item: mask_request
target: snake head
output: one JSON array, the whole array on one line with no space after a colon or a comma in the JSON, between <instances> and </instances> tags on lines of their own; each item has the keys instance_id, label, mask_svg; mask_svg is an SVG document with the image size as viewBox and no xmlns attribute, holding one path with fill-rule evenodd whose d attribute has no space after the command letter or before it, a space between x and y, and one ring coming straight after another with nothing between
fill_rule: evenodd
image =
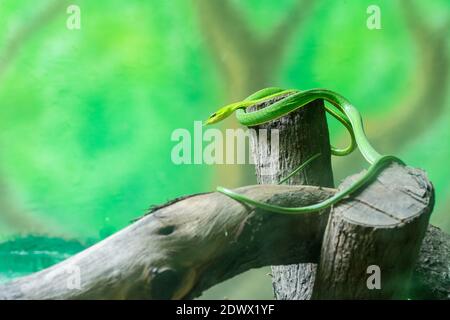
<instances>
[{"instance_id":1,"label":"snake head","mask_svg":"<svg viewBox=\"0 0 450 320\"><path fill-rule=\"evenodd\" d=\"M211 115L210 116L204 123L203 125L210 125L221 121L228 117L232 114L234 110L231 104L220 109Z\"/></svg>"}]
</instances>

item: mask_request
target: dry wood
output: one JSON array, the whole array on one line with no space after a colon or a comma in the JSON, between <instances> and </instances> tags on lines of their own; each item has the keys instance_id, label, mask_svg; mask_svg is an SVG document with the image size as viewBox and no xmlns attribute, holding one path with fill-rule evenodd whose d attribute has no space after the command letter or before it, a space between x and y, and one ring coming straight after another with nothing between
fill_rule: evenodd
<instances>
[{"instance_id":1,"label":"dry wood","mask_svg":"<svg viewBox=\"0 0 450 320\"><path fill-rule=\"evenodd\" d=\"M300 215L278 215L251 209L219 193L209 193L176 200L155 208L153 212L103 241L63 262L45 270L0 286L0 299L143 299L194 298L208 288L248 269L273 264L318 263L327 219L327 213ZM450 299L450 236L430 225L426 234L412 278L411 298ZM261 185L237 189L248 196L259 200L286 206L299 206L319 201L332 195L336 190L316 187ZM75 288L71 282L77 268L81 278L80 289ZM369 187L369 191L364 193L372 199L377 199L377 192ZM423 187L423 195L428 194L428 184L417 183ZM417 188L413 194L421 193ZM368 212L373 209L365 205ZM342 204L348 206L351 202Z\"/></svg>"},{"instance_id":2,"label":"dry wood","mask_svg":"<svg viewBox=\"0 0 450 320\"><path fill-rule=\"evenodd\" d=\"M409 285L413 269L417 260L422 241L434 203L433 189L424 172L397 164L393 164L378 175L377 179L352 198L341 202L333 208L325 233L315 285L313 298L326 299L390 299L407 298L409 294ZM354 182L358 174L347 179L340 187L341 190Z\"/></svg>"},{"instance_id":3,"label":"dry wood","mask_svg":"<svg viewBox=\"0 0 450 320\"><path fill-rule=\"evenodd\" d=\"M435 226L429 225L420 250L418 262L413 273L413 279L411 287L410 298L415 299L431 299L450 300L450 235L444 232Z\"/></svg>"},{"instance_id":4,"label":"dry wood","mask_svg":"<svg viewBox=\"0 0 450 320\"><path fill-rule=\"evenodd\" d=\"M291 216L275 214L254 210L219 193L210 193L191 196L158 208L150 214L110 237L57 265L0 287L0 299L175 299L196 297L208 288L246 270L271 264L317 261L320 250L320 239L323 233L322 220L324 215L314 214ZM333 194L334 190L297 186L266 186L240 187L239 192L255 199L285 206L301 206L322 200ZM76 289L76 272L80 275L80 289Z\"/></svg>"},{"instance_id":5,"label":"dry wood","mask_svg":"<svg viewBox=\"0 0 450 320\"><path fill-rule=\"evenodd\" d=\"M333 187L333 176L331 166L331 161L329 135L322 100L317 100L306 106L278 119L253 128L252 139L252 150L255 161L255 167L258 184L275 184L283 178L287 176L301 164L316 153L321 153L320 157L314 161L298 174L293 177L286 183L296 185L309 185L329 187ZM279 300L306 300L311 298L316 269L316 264L299 264L272 266L272 280L275 298ZM263 138L259 129L267 129L267 137L271 137L269 131L278 130L279 140L276 146L278 153L271 151L275 141ZM265 107L281 98L277 98L250 108L248 112Z\"/></svg>"}]
</instances>

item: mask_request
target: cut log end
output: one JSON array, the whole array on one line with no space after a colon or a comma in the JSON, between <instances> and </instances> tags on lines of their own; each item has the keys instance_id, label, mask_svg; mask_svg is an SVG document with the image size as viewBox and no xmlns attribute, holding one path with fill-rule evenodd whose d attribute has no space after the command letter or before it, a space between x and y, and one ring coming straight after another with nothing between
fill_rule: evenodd
<instances>
[{"instance_id":1,"label":"cut log end","mask_svg":"<svg viewBox=\"0 0 450 320\"><path fill-rule=\"evenodd\" d=\"M342 218L354 224L358 224L362 226L377 227L395 227L399 225L407 223L419 216L423 213L424 207L428 206L431 199L431 186L424 172L415 168L405 167L398 164L393 164L381 172L378 176L375 182L371 184L369 188L365 188L355 197L348 201L343 201L335 208L335 214L342 214ZM365 172L362 172L358 174L348 178L340 185L339 189L341 190L346 188Z\"/></svg>"},{"instance_id":2,"label":"cut log end","mask_svg":"<svg viewBox=\"0 0 450 320\"><path fill-rule=\"evenodd\" d=\"M408 286L434 203L433 189L424 172L397 164L392 164L380 173L376 180L357 194L352 196L351 200L343 201L334 207L325 232L320 262L313 297L321 299L369 299L373 298L380 299L405 298L409 295ZM339 188L344 189L360 175L355 175L345 180Z\"/></svg>"}]
</instances>

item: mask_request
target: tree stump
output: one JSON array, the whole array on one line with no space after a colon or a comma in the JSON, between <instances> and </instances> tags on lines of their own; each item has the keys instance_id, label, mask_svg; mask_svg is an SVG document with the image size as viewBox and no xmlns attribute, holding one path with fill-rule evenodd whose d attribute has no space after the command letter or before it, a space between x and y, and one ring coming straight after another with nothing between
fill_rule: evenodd
<instances>
[{"instance_id":1,"label":"tree stump","mask_svg":"<svg viewBox=\"0 0 450 320\"><path fill-rule=\"evenodd\" d=\"M314 290L313 298L320 299L391 299L408 298L410 279L415 266L434 202L433 188L423 171L393 163L380 173L376 180L358 194L337 204L333 209L325 232ZM353 182L361 173L345 180L340 187L341 190Z\"/></svg>"},{"instance_id":2,"label":"tree stump","mask_svg":"<svg viewBox=\"0 0 450 320\"><path fill-rule=\"evenodd\" d=\"M333 183L329 136L322 100L316 100L308 105L281 118L252 128L251 142L258 184L276 184L309 158L317 153L321 153L320 157L316 159L303 170L290 179L286 184L332 187ZM306 300L311 298L316 268L316 264L293 264L289 265L272 266L272 280L275 298L279 300ZM283 98L283 96L271 100L248 109L249 112L263 108ZM273 145L277 142L270 140L272 130L278 130L278 145ZM326 217L324 217L324 229L326 224ZM279 149L274 153L273 147Z\"/></svg>"}]
</instances>

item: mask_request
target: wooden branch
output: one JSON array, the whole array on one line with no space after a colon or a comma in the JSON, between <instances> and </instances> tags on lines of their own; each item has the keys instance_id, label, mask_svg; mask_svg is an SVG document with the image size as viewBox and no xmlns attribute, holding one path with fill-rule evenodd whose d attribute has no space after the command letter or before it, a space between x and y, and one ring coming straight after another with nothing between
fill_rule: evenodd
<instances>
[{"instance_id":1,"label":"wooden branch","mask_svg":"<svg viewBox=\"0 0 450 320\"><path fill-rule=\"evenodd\" d=\"M143 299L194 298L209 287L248 269L272 264L317 263L320 255L322 239L328 217L327 213L299 215L281 215L253 210L221 194L209 193L176 200L154 209L152 213L140 219L128 227L86 250L53 267L0 286L0 299ZM450 236L431 226L427 232L413 276L411 298L450 299ZM319 201L332 195L336 190L317 187L260 185L240 188L239 191L255 199L287 206L300 206ZM80 288L75 287L73 279L79 270ZM378 191L371 188L372 201L377 199ZM359 200L343 203L361 205ZM384 201L388 207L396 203Z\"/></svg>"},{"instance_id":2,"label":"wooden branch","mask_svg":"<svg viewBox=\"0 0 450 320\"><path fill-rule=\"evenodd\" d=\"M314 154L321 153L321 156L309 165L300 173L290 179L287 183L294 184L313 185L333 187L333 176L331 166L330 144L327 124L323 107L323 101L317 100L304 107L277 120L258 126L252 135L252 152L254 157L258 183L276 183L285 177ZM305 300L311 297L315 275L316 265L312 264L293 264L289 265L272 266L274 296L279 300ZM268 138L274 128L279 131L279 144L274 146L274 140L259 137L259 129L266 129ZM249 111L266 107L275 100L253 107ZM279 152L273 152L272 147L276 148Z\"/></svg>"},{"instance_id":3,"label":"wooden branch","mask_svg":"<svg viewBox=\"0 0 450 320\"><path fill-rule=\"evenodd\" d=\"M415 299L431 299L450 300L450 235L445 233L438 228L430 225L426 233L420 250L419 259L414 270L410 294L410 298Z\"/></svg>"},{"instance_id":4,"label":"wooden branch","mask_svg":"<svg viewBox=\"0 0 450 320\"><path fill-rule=\"evenodd\" d=\"M323 228L326 215L314 214L291 216L275 214L253 210L219 193L211 193L191 196L158 208L153 212L119 232L55 266L0 286L0 299L170 299L193 298L208 288L248 269L272 264L317 261ZM286 206L300 206L323 200L333 194L334 190L299 186L266 186L241 187L238 191L252 198ZM77 272L80 277L80 289L75 285Z\"/></svg>"},{"instance_id":5,"label":"wooden branch","mask_svg":"<svg viewBox=\"0 0 450 320\"><path fill-rule=\"evenodd\" d=\"M392 164L380 174L374 182L350 200L341 202L333 208L325 233L315 285L313 298L320 299L396 299L409 297L409 284L434 203L434 190L423 171L396 164ZM342 183L340 189L346 188L358 178L357 174ZM374 278L368 279L373 272Z\"/></svg>"}]
</instances>

